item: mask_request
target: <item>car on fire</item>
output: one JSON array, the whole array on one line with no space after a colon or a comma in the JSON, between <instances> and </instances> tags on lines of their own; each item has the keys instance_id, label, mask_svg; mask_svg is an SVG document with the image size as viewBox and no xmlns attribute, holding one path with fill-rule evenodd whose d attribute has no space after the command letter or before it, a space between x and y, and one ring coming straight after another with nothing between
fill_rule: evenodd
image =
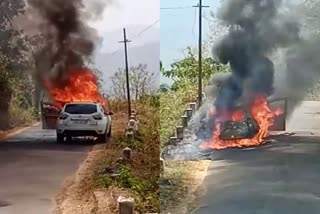
<instances>
[{"instance_id":1,"label":"car on fire","mask_svg":"<svg viewBox=\"0 0 320 214\"><path fill-rule=\"evenodd\" d=\"M67 103L62 109L57 120L56 126L57 140L58 143L62 143L66 140L68 142L72 140L72 137L79 137L90 136L97 137L98 142L106 142L111 135L112 123L111 115L114 114L105 110L101 104L93 102L73 102L71 103Z\"/></svg>"}]
</instances>

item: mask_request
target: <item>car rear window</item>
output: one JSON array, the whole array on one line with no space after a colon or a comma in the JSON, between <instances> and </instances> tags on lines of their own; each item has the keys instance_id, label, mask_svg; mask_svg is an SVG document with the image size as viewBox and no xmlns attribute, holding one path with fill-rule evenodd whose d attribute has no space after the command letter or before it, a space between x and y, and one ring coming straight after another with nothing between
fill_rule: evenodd
<instances>
[{"instance_id":1,"label":"car rear window","mask_svg":"<svg viewBox=\"0 0 320 214\"><path fill-rule=\"evenodd\" d=\"M97 106L93 104L67 104L64 111L67 113L72 114L92 114L97 112Z\"/></svg>"}]
</instances>

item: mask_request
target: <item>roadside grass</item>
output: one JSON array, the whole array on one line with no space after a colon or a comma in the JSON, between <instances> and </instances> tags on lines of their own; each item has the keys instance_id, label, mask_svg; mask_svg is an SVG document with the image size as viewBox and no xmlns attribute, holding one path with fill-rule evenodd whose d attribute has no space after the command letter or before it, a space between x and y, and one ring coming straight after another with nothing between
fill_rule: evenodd
<instances>
[{"instance_id":1,"label":"roadside grass","mask_svg":"<svg viewBox=\"0 0 320 214\"><path fill-rule=\"evenodd\" d=\"M197 197L199 197L203 191L201 191L201 186L204 179L206 175L206 171L209 165L210 161L167 161L165 164L165 171L163 176L162 181L169 181L172 185L165 186L161 186L160 191L160 199L161 213L166 214L170 213L175 214L185 214L189 212L196 207L195 201Z\"/></svg>"},{"instance_id":2,"label":"roadside grass","mask_svg":"<svg viewBox=\"0 0 320 214\"><path fill-rule=\"evenodd\" d=\"M35 122L36 118L36 114L33 108L29 107L27 107L27 108L20 105L17 99L12 99L10 103L9 104L9 123L10 129L19 127L26 126L30 125Z\"/></svg>"},{"instance_id":3,"label":"roadside grass","mask_svg":"<svg viewBox=\"0 0 320 214\"><path fill-rule=\"evenodd\" d=\"M0 139L4 138L9 134L21 128L26 127L31 125L36 122L37 117L35 112L33 108L29 107L22 106L19 102L19 100L15 97L13 97L10 102L9 105L8 120L9 118L9 127L6 128L8 129L0 130ZM1 123L1 118L0 121Z\"/></svg>"},{"instance_id":4,"label":"roadside grass","mask_svg":"<svg viewBox=\"0 0 320 214\"><path fill-rule=\"evenodd\" d=\"M140 213L160 212L159 197L159 174L160 170L159 157L160 150L159 149L159 111L158 106L152 101L147 99L134 104L138 114L137 116L139 121L139 130L134 139L128 139L125 135L124 129L120 131L113 137L112 144L109 145L105 151L106 156L100 164L96 173L96 180L97 188L112 191L116 191L117 187L119 192L125 190L130 197L134 198L136 211ZM117 161L121 155L122 150L126 147L132 148L132 161L129 163L124 163ZM117 174L117 176L112 176L113 174Z\"/></svg>"}]
</instances>

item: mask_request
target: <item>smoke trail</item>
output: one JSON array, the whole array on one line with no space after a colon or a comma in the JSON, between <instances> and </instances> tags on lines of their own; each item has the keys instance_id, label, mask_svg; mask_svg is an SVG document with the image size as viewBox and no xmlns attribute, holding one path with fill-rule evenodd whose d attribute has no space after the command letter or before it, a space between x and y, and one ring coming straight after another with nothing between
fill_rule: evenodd
<instances>
[{"instance_id":1,"label":"smoke trail","mask_svg":"<svg viewBox=\"0 0 320 214\"><path fill-rule=\"evenodd\" d=\"M320 77L320 46L319 48L320 39L316 37L311 39L304 39L300 42L291 47L283 53L283 58L284 62L279 62L279 73L278 75L279 79L276 79L276 87L275 96L282 97L287 97L289 100L289 108L287 113L290 116L296 106L307 96L310 89L317 83L319 83Z\"/></svg>"},{"instance_id":2,"label":"smoke trail","mask_svg":"<svg viewBox=\"0 0 320 214\"><path fill-rule=\"evenodd\" d=\"M56 84L63 84L64 79L72 68L81 68L94 52L98 33L94 29L90 28L84 20L89 21L97 18L101 16L106 4L105 2L96 0L86 5L80 0L28 0L28 4L31 9L33 20L36 24L40 19L39 29L40 33L43 37L42 46L36 55L36 77L39 83L44 83L46 79Z\"/></svg>"},{"instance_id":3,"label":"smoke trail","mask_svg":"<svg viewBox=\"0 0 320 214\"><path fill-rule=\"evenodd\" d=\"M288 97L289 102L287 113L289 117L297 105L305 98L316 83L319 83L320 77L320 49L319 44L320 40L317 32L318 30L318 25L314 21L318 19L312 16L312 11L316 11L319 6L318 2L310 1L306 1L302 4L297 6L292 11L293 16L292 19L299 20L303 29L300 36L300 40L284 50L280 50L278 54L274 57L275 65L277 71L275 75L275 97Z\"/></svg>"}]
</instances>

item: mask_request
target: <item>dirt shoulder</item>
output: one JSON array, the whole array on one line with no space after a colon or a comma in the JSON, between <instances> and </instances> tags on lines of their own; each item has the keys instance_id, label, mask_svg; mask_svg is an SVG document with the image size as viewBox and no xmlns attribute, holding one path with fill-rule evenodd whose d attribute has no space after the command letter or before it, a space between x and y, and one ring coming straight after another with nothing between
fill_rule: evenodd
<instances>
[{"instance_id":1,"label":"dirt shoulder","mask_svg":"<svg viewBox=\"0 0 320 214\"><path fill-rule=\"evenodd\" d=\"M96 186L96 174L104 160L111 158L118 155L112 152L113 140L111 139L109 143L94 146L92 150L88 155L85 161L81 165L74 176L67 178L64 183L62 188L55 199L55 203L54 213L57 214L91 214L113 213L114 205L113 199L109 192L101 192ZM123 113L118 113L113 116L113 125L112 130L113 136L119 135L123 130L127 122L127 116ZM103 203L100 202L101 198L103 198Z\"/></svg>"}]
</instances>

